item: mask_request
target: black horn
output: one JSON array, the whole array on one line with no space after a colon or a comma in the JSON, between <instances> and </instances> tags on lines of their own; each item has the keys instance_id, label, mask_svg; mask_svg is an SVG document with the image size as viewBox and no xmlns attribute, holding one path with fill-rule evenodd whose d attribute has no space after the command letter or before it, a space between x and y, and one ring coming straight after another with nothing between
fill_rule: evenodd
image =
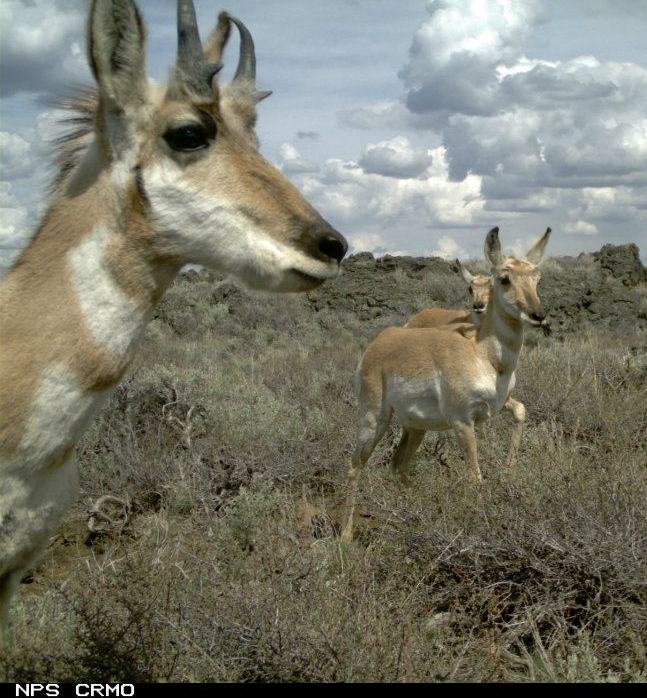
<instances>
[{"instance_id":1,"label":"black horn","mask_svg":"<svg viewBox=\"0 0 647 698\"><path fill-rule=\"evenodd\" d=\"M255 89L256 75L256 60L254 42L251 34L243 22L227 13L226 15L230 21L234 23L238 29L240 37L239 61L234 75L233 82L245 82L254 87L254 96L257 102L269 96L272 91L260 91Z\"/></svg>"},{"instance_id":2,"label":"black horn","mask_svg":"<svg viewBox=\"0 0 647 698\"><path fill-rule=\"evenodd\" d=\"M205 59L199 33L193 0L178 0L177 13L178 46L177 65L177 79L196 94L208 97L212 95L212 88L211 83L213 76L222 68L221 64L208 63Z\"/></svg>"}]
</instances>

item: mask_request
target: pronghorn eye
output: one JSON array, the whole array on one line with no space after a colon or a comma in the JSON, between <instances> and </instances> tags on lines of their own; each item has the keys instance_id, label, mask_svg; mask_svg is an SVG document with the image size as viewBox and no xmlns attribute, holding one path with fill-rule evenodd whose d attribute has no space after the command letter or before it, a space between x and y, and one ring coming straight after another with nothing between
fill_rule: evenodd
<instances>
[{"instance_id":1,"label":"pronghorn eye","mask_svg":"<svg viewBox=\"0 0 647 698\"><path fill-rule=\"evenodd\" d=\"M170 129L164 133L164 138L167 143L173 150L180 151L194 151L208 147L208 135L202 125L196 124L192 124Z\"/></svg>"}]
</instances>

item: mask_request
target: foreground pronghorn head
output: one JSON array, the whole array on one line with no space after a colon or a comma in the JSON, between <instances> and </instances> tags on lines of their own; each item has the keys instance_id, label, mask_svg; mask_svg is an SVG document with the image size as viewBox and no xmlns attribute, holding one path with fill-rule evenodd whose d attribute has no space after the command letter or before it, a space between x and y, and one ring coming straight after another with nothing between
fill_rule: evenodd
<instances>
[{"instance_id":1,"label":"foreground pronghorn head","mask_svg":"<svg viewBox=\"0 0 647 698\"><path fill-rule=\"evenodd\" d=\"M135 200L143 215L152 255L182 263L198 263L235 274L250 287L281 291L300 291L309 289L336 275L347 248L346 240L310 206L296 188L258 153L255 132L256 104L271 93L258 90L255 83L255 53L251 35L243 23L223 12L206 45L201 44L192 0L178 0L178 58L168 86L161 91L150 87L145 72L144 26L133 0L93 0L88 29L88 49L91 68L98 85L99 97L95 128L102 156L110 162L113 183L122 198ZM241 40L239 64L232 82L221 88L218 83L220 60L233 22L238 28Z\"/></svg>"},{"instance_id":2,"label":"foreground pronghorn head","mask_svg":"<svg viewBox=\"0 0 647 698\"><path fill-rule=\"evenodd\" d=\"M492 287L492 279L488 276L479 274L475 275L471 274L467 268L456 258L455 264L464 281L468 284L468 291L471 297L472 305L472 311L477 314L483 313L487 307Z\"/></svg>"},{"instance_id":3,"label":"foreground pronghorn head","mask_svg":"<svg viewBox=\"0 0 647 698\"><path fill-rule=\"evenodd\" d=\"M546 316L537 292L537 287L541 276L538 266L542 258L551 233L551 227L547 228L545 233L530 249L523 260L503 256L498 235L500 229L496 227L488 232L485 243L485 256L492 266L493 290L496 301L506 313L537 327L547 325Z\"/></svg>"}]
</instances>

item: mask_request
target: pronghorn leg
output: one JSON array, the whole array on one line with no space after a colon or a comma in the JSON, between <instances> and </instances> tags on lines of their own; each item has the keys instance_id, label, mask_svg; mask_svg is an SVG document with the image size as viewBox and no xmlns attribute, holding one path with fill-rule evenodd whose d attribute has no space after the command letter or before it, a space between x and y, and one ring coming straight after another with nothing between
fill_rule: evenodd
<instances>
[{"instance_id":1,"label":"pronghorn leg","mask_svg":"<svg viewBox=\"0 0 647 698\"><path fill-rule=\"evenodd\" d=\"M456 422L453 426L455 432L458 440L465 453L470 478L477 483L482 483L482 475L478 463L476 437L475 431L473 423Z\"/></svg>"},{"instance_id":2,"label":"pronghorn leg","mask_svg":"<svg viewBox=\"0 0 647 698\"><path fill-rule=\"evenodd\" d=\"M515 423L513 427L507 463L507 468L514 468L517 463L517 457L524 426L526 415L526 410L524 404L510 397L509 397L503 407L512 413Z\"/></svg>"},{"instance_id":3,"label":"pronghorn leg","mask_svg":"<svg viewBox=\"0 0 647 698\"><path fill-rule=\"evenodd\" d=\"M425 434L425 430L409 429L404 429L401 439L396 449L393 454L391 465L394 473L399 474L402 484L408 484L411 467L411 463L414 455L423 439Z\"/></svg>"},{"instance_id":4,"label":"pronghorn leg","mask_svg":"<svg viewBox=\"0 0 647 698\"><path fill-rule=\"evenodd\" d=\"M373 410L368 410L361 419L356 449L353 454L347 476L348 492L346 507L346 520L341 537L344 542L351 542L353 538L354 518L359 473L361 468L367 461L388 427L391 415L390 410L386 413Z\"/></svg>"}]
</instances>

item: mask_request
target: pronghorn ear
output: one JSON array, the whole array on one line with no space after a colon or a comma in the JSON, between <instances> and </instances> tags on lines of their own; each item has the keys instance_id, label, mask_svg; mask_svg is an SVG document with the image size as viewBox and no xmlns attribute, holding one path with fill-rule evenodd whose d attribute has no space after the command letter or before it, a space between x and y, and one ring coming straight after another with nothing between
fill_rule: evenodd
<instances>
[{"instance_id":1,"label":"pronghorn ear","mask_svg":"<svg viewBox=\"0 0 647 698\"><path fill-rule=\"evenodd\" d=\"M88 50L90 67L99 87L100 98L107 110L125 119L124 111L130 106L143 104L146 93L145 54L145 30L139 11L132 0L93 0L90 11L88 30Z\"/></svg>"},{"instance_id":2,"label":"pronghorn ear","mask_svg":"<svg viewBox=\"0 0 647 698\"><path fill-rule=\"evenodd\" d=\"M526 255L526 259L535 265L539 264L543 256L552 231L550 227L548 227L543 235L533 246Z\"/></svg>"},{"instance_id":3,"label":"pronghorn ear","mask_svg":"<svg viewBox=\"0 0 647 698\"><path fill-rule=\"evenodd\" d=\"M231 23L226 12L221 12L218 18L218 22L216 27L211 34L204 45L204 53L205 59L208 63L219 64L222 62L222 55L231 33Z\"/></svg>"},{"instance_id":4,"label":"pronghorn ear","mask_svg":"<svg viewBox=\"0 0 647 698\"><path fill-rule=\"evenodd\" d=\"M463 266L460 260L456 259L456 264L458 270L465 282L469 285L471 284L475 277L469 271L465 266Z\"/></svg>"},{"instance_id":5,"label":"pronghorn ear","mask_svg":"<svg viewBox=\"0 0 647 698\"><path fill-rule=\"evenodd\" d=\"M499 231L499 227L493 227L488 233L486 237L484 249L485 256L492 266L493 267L498 267L502 264L503 260L500 241L498 235Z\"/></svg>"}]
</instances>

